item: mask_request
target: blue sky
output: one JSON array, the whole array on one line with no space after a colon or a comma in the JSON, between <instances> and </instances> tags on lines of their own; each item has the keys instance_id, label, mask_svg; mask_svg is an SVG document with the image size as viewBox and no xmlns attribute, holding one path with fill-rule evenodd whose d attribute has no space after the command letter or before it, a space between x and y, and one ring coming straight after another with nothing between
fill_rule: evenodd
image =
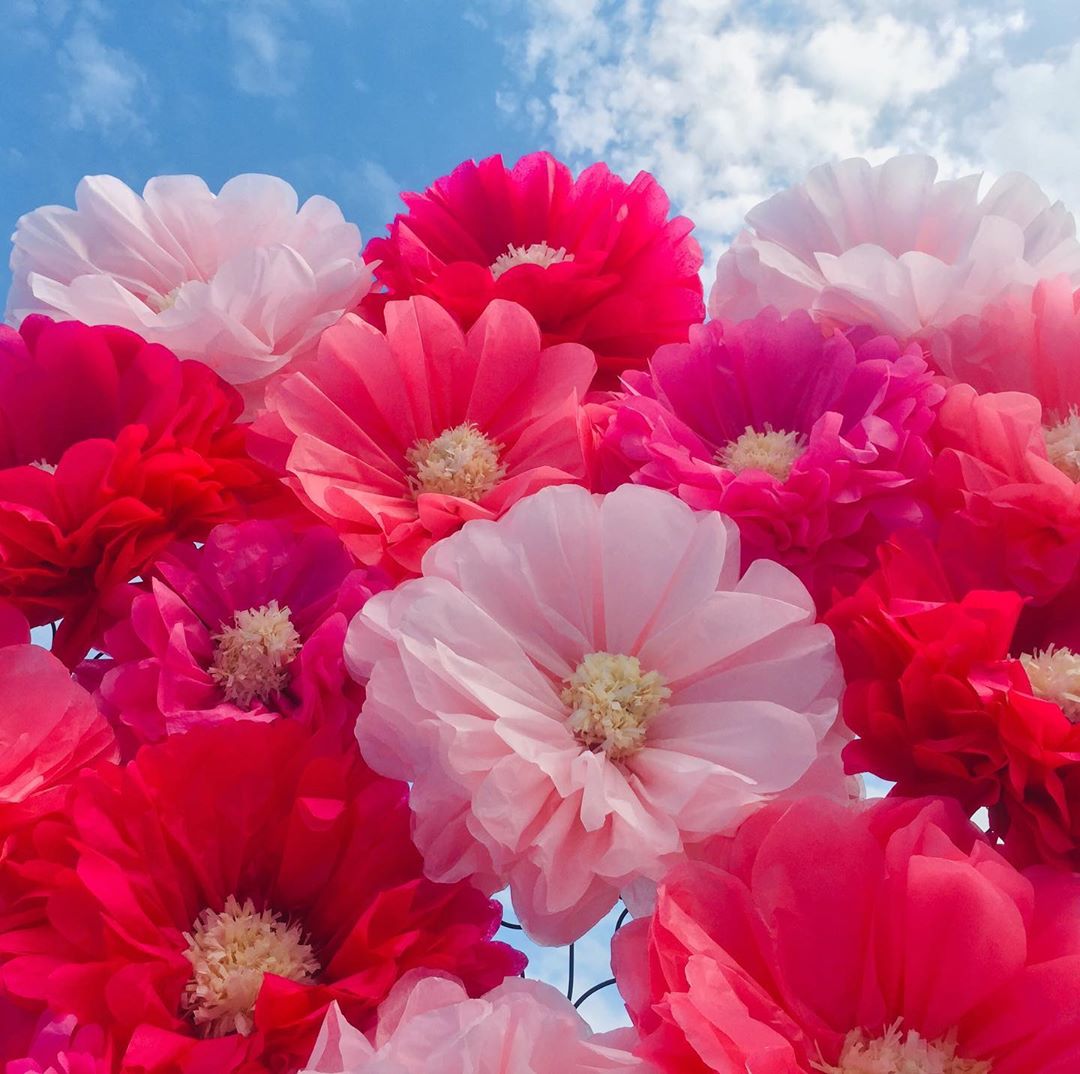
<instances>
[{"instance_id":1,"label":"blue sky","mask_svg":"<svg viewBox=\"0 0 1080 1074\"><path fill-rule=\"evenodd\" d=\"M12 230L19 215L43 203L72 204L74 186L83 174L110 172L138 189L154 173L197 172L215 187L239 171L265 171L288 178L303 196L318 193L334 198L367 238L381 229L394 211L398 189L419 189L466 157L550 148L578 166L602 157L629 178L639 167L654 171L681 209L696 218L709 259L715 258L747 208L823 160L855 154L880 158L898 150L926 149L939 157L944 172L1028 170L1055 196L1080 206L1080 141L1074 115L1080 92L1080 4L1067 0L189 0L174 5L128 0L0 0L6 47L0 77L0 224ZM607 932L586 943L578 978L590 984L608 975L604 955ZM609 1026L618 1012L609 993L588 1003L597 1025ZM541 976L563 983L566 956L553 954L536 959ZM6 259L0 259L0 289L7 289Z\"/></svg>"}]
</instances>

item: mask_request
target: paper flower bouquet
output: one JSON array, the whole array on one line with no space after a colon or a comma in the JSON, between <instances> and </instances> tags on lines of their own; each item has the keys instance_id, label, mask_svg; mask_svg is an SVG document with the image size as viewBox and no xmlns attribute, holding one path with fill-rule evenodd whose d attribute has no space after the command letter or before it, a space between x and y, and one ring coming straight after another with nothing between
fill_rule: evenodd
<instances>
[{"instance_id":1,"label":"paper flower bouquet","mask_svg":"<svg viewBox=\"0 0 1080 1074\"><path fill-rule=\"evenodd\" d=\"M333 203L266 176L238 176L216 193L190 175L153 178L140 196L112 177L85 178L71 208L43 207L18 221L0 363L0 1057L9 1074L1075 1074L1080 1067L1080 255L1073 217L1024 176L942 181L927 157L828 164L756 208L720 262L706 303L700 248L651 175L626 182L598 163L579 173L539 152L509 167L496 156L439 178L367 246ZM621 908L611 959L628 1026L596 1034L561 990L533 978L502 923L505 903L534 944L566 946Z\"/></svg>"}]
</instances>

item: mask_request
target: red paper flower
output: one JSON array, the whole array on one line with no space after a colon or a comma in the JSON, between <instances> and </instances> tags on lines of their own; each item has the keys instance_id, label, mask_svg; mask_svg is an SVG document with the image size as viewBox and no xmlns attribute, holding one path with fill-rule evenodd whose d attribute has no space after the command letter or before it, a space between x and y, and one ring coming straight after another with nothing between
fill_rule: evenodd
<instances>
[{"instance_id":1,"label":"red paper flower","mask_svg":"<svg viewBox=\"0 0 1080 1074\"><path fill-rule=\"evenodd\" d=\"M421 858L410 841L406 786L376 776L336 736L314 737L296 722L227 722L193 730L141 750L131 765L83 774L75 783L66 816L38 823L31 846L9 864L24 891L22 926L0 928L0 984L19 1000L36 1002L104 1029L128 1072L295 1070L307 1059L328 1006L335 1001L350 1021L365 1028L399 976L418 966L459 976L476 995L523 968L521 955L489 940L499 925L500 909L467 884L439 885L423 879ZM36 899L37 919L24 919Z\"/></svg>"},{"instance_id":2,"label":"red paper flower","mask_svg":"<svg viewBox=\"0 0 1080 1074\"><path fill-rule=\"evenodd\" d=\"M367 296L360 309L380 328L385 301L423 293L435 298L468 328L494 298L522 303L538 321L547 344L578 341L596 353L601 375L613 383L615 374L626 368L641 368L660 344L685 341L689 325L703 320L704 308L699 270L704 262L689 219L669 216L669 198L652 176L641 172L629 185L598 162L575 179L567 167L545 152L525 156L509 169L499 156L464 162L421 194L403 194L408 213L396 216L388 237L370 240L364 252L386 292Z\"/></svg>"},{"instance_id":3,"label":"red paper flower","mask_svg":"<svg viewBox=\"0 0 1080 1074\"><path fill-rule=\"evenodd\" d=\"M615 974L643 1040L641 1052L669 1074L765 1074L900 1074L1073 1074L1080 1063L1080 878L1038 869L1025 876L1011 867L953 807L936 801L886 802L856 810L815 798L769 806L747 822L732 840L719 841L708 860L677 867L662 886L654 916L621 929L615 940Z\"/></svg>"},{"instance_id":4,"label":"red paper flower","mask_svg":"<svg viewBox=\"0 0 1080 1074\"><path fill-rule=\"evenodd\" d=\"M70 664L81 657L93 640L99 595L139 575L173 539L201 539L213 524L242 516L241 500L272 494L268 473L245 456L243 430L234 424L243 406L238 395L200 363L182 363L162 346L150 345L124 329L53 322L34 315L25 320L19 332L0 326L0 595L15 603L35 625L65 617L55 648Z\"/></svg>"}]
</instances>

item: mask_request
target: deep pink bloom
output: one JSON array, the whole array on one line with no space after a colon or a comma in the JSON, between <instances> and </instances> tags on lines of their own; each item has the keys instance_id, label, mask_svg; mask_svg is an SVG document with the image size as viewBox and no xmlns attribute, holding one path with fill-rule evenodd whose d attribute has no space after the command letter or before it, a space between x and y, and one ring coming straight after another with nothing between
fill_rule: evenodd
<instances>
[{"instance_id":1,"label":"deep pink bloom","mask_svg":"<svg viewBox=\"0 0 1080 1074\"><path fill-rule=\"evenodd\" d=\"M7 903L0 908L0 988L21 1002L37 1003L103 1029L126 1074L225 1074L296 1070L310 1053L331 1002L360 1028L370 1029L377 1008L401 975L418 968L455 974L478 996L522 969L524 957L492 939L502 910L468 884L436 885L422 878L422 859L410 839L406 786L375 776L338 736L312 733L292 720L266 724L228 721L188 731L142 748L130 764L85 771L74 782L67 811L36 823L32 839L20 841L8 864L21 897L16 919Z\"/></svg>"},{"instance_id":2,"label":"deep pink bloom","mask_svg":"<svg viewBox=\"0 0 1080 1074\"><path fill-rule=\"evenodd\" d=\"M41 315L26 318L19 332L0 326L0 596L14 603L36 625L65 618L54 649L70 664L81 658L95 639L100 598L140 575L173 540L202 540L213 525L246 516L253 500L269 510L285 490L246 454L243 430L235 423L242 406L239 395L202 364L180 361L172 353L121 328L91 328L77 322L54 324Z\"/></svg>"},{"instance_id":3,"label":"deep pink bloom","mask_svg":"<svg viewBox=\"0 0 1080 1074\"><path fill-rule=\"evenodd\" d=\"M104 672L98 693L104 711L131 742L149 742L199 724L228 719L268 721L285 714L314 727L332 726L350 732L363 700L363 690L346 672L341 651L347 625L382 579L357 567L333 530L316 526L298 534L278 523L251 521L215 528L201 548L178 544L157 563L147 592L133 586L102 646L113 659L86 661L83 673Z\"/></svg>"},{"instance_id":4,"label":"deep pink bloom","mask_svg":"<svg viewBox=\"0 0 1080 1074\"><path fill-rule=\"evenodd\" d=\"M4 1018L0 1014L0 1060L4 1074L111 1074L113 1067L110 1047L102 1030L95 1026L80 1027L74 1017L45 1014L33 1021L28 1032L21 1032L10 1037Z\"/></svg>"},{"instance_id":5,"label":"deep pink bloom","mask_svg":"<svg viewBox=\"0 0 1080 1074\"><path fill-rule=\"evenodd\" d=\"M846 794L835 760L842 737L832 735L841 683L831 633L816 620L810 595L789 571L764 559L741 573L737 529L716 512L695 512L666 492L628 484L602 498L573 485L544 489L493 522L473 521L424 556L424 575L371 599L349 629L345 658L356 675L370 680L357 734L366 758L378 771L413 781L414 833L431 877L445 880L467 878L493 892L508 884L522 924L543 943L568 943L596 923L631 885L655 881L692 846L735 825L747 811L807 780Z\"/></svg>"},{"instance_id":6,"label":"deep pink bloom","mask_svg":"<svg viewBox=\"0 0 1080 1074\"><path fill-rule=\"evenodd\" d=\"M500 156L465 162L422 194L403 194L408 212L395 218L388 237L370 240L364 252L386 292L369 294L362 306L365 315L380 325L385 301L422 294L435 298L468 328L494 298L522 303L539 323L546 345L565 342L583 343L595 352L601 374L612 380L622 369L642 367L658 345L685 340L688 326L703 319L700 247L690 235L693 224L684 217L669 218L669 198L653 177L641 172L629 185L599 162L586 169L575 181L570 169L547 153L537 151L507 169Z\"/></svg>"},{"instance_id":7,"label":"deep pink bloom","mask_svg":"<svg viewBox=\"0 0 1080 1074\"><path fill-rule=\"evenodd\" d=\"M502 301L491 304L467 334L430 298L418 298L386 306L386 334L350 315L323 335L316 361L308 369L274 385L267 394L268 413L257 422L254 449L284 474L288 483L314 512L336 528L360 563L380 563L398 575L418 572L424 550L471 518L495 518L516 501L549 484L585 480L587 427L580 405L596 367L591 353L576 343L545 347L533 318L520 306Z\"/></svg>"},{"instance_id":8,"label":"deep pink bloom","mask_svg":"<svg viewBox=\"0 0 1080 1074\"><path fill-rule=\"evenodd\" d=\"M799 575L822 605L836 588L847 590L873 567L875 547L895 529L924 525L929 514L924 485L931 459L926 437L943 390L935 384L916 345L903 351L891 337L823 332L803 311L783 319L769 311L739 325L716 321L692 330L689 344L664 347L653 357L648 374L626 374L628 397L616 402L604 439L601 464L618 472L616 457L633 480L671 491L695 508L720 510L740 524L744 564L761 557L776 559Z\"/></svg>"},{"instance_id":9,"label":"deep pink bloom","mask_svg":"<svg viewBox=\"0 0 1080 1074\"><path fill-rule=\"evenodd\" d=\"M304 1074L496 1074L654 1074L654 1068L631 1053L636 1037L629 1029L594 1035L568 999L552 986L533 980L509 979L480 998L472 999L457 979L412 974L400 982L381 1007L374 1042L344 1020L339 1010L331 1009Z\"/></svg>"},{"instance_id":10,"label":"deep pink bloom","mask_svg":"<svg viewBox=\"0 0 1080 1074\"><path fill-rule=\"evenodd\" d=\"M878 803L858 809L811 798L761 810L730 840L718 841L708 860L676 868L662 886L655 914L621 929L615 940L615 973L643 1039L642 1053L669 1074L744 1074L748 1071L791 1074L921 1071L948 1074L1072 1074L1080 1063L1080 877L1042 870L1021 874L1008 864L955 808L934 800Z\"/></svg>"}]
</instances>

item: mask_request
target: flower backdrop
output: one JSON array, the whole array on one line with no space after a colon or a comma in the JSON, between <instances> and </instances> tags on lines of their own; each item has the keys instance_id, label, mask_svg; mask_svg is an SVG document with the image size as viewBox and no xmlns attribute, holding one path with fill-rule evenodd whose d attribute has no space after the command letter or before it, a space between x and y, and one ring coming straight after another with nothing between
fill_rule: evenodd
<instances>
[{"instance_id":1,"label":"flower backdrop","mask_svg":"<svg viewBox=\"0 0 1080 1074\"><path fill-rule=\"evenodd\" d=\"M600 162L579 172L543 152L464 163L420 193L367 245L334 204L268 176L236 176L215 193L194 176L158 176L140 194L109 175L84 179L70 208L45 206L17 222L0 359L0 1057L5 1074L1013 1074L1076 1074L1080 1061L1080 250L1072 215L1024 175L942 181L928 156L827 164L749 213L705 293L694 230L650 174L625 181ZM576 942L611 945L612 980L573 982ZM583 1017L597 990L618 990L627 1025L600 1033ZM529 950L569 946L569 986L526 963Z\"/></svg>"}]
</instances>

